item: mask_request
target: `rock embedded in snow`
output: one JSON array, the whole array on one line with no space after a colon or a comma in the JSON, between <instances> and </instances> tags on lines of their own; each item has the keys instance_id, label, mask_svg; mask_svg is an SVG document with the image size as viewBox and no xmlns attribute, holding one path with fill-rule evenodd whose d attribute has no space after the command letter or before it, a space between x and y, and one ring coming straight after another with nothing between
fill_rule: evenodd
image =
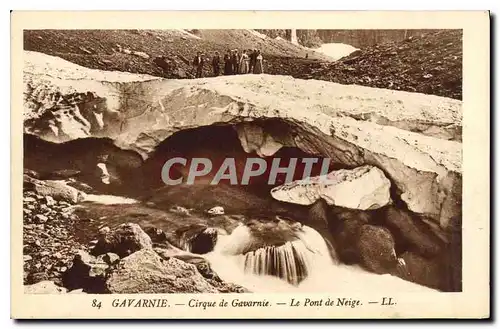
<instances>
[{"instance_id":1,"label":"rock embedded in snow","mask_svg":"<svg viewBox=\"0 0 500 329\"><path fill-rule=\"evenodd\" d=\"M287 128L278 132L271 129L264 131L286 147L297 147L308 153L330 158L337 163L353 168L368 164L381 168L394 185L399 198L407 204L410 211L425 215L439 222L442 227L447 227L451 219L461 214L462 156L462 143L453 140L460 140L462 121L462 103L458 100L435 96L350 85L342 85L323 81L295 79L287 76L247 75L220 77L216 79L168 80L119 72L108 72L88 69L51 56L25 51L24 80L24 98L25 132L35 134L43 139L59 142L82 137L100 136L112 138L117 146L139 152L146 158L159 143L177 131L217 124L233 125L255 121L287 122ZM63 109L62 103L56 103L53 99L62 99L69 103L78 94L78 110L92 127L74 117L70 122L53 120L54 113ZM96 107L103 116L104 127L92 121ZM79 134L55 134L53 130ZM447 134L452 140L440 139ZM276 138L278 134L287 138Z\"/></svg>"},{"instance_id":2,"label":"rock embedded in snow","mask_svg":"<svg viewBox=\"0 0 500 329\"><path fill-rule=\"evenodd\" d=\"M391 203L390 192L391 183L379 168L371 166L364 166L349 170L343 169L331 172L327 175L308 178L296 181L276 187L271 190L271 194L276 200L303 205L310 205L320 198L324 199L328 204L347 208L365 210L379 208Z\"/></svg>"}]
</instances>

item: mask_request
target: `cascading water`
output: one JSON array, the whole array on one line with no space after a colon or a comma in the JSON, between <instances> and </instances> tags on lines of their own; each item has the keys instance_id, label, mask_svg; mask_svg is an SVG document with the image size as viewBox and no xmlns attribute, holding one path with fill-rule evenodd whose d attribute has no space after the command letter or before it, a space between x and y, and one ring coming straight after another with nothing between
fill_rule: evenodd
<instances>
[{"instance_id":1,"label":"cascading water","mask_svg":"<svg viewBox=\"0 0 500 329\"><path fill-rule=\"evenodd\" d=\"M307 226L303 226L300 230L296 231L297 240L289 241L280 246L267 246L245 254L244 265L245 272L261 275L272 275L280 278L295 286L299 284L308 277L312 268L314 263L319 261L328 262L324 265L332 265L333 261L331 258L332 253L329 249L325 241L319 233Z\"/></svg>"},{"instance_id":2,"label":"cascading water","mask_svg":"<svg viewBox=\"0 0 500 329\"><path fill-rule=\"evenodd\" d=\"M298 292L313 293L336 292L385 292L389 289L396 292L427 292L435 290L410 282L388 274L380 275L368 272L359 267L340 264L335 257L335 252L320 233L310 227L296 223L289 224L281 220L275 222L258 222L256 231L243 222L228 234L223 234L224 228L215 229L211 228L201 230L193 237L185 237L184 249L202 254L209 261L212 268L222 280L240 285L253 292L269 293L278 292ZM108 205L130 203L136 200L106 195L92 195L86 201ZM193 249L194 245L203 247L204 253ZM208 245L212 246L215 242L214 250L209 251ZM282 235L283 231L294 233ZM262 231L268 234L262 235Z\"/></svg>"},{"instance_id":3,"label":"cascading water","mask_svg":"<svg viewBox=\"0 0 500 329\"><path fill-rule=\"evenodd\" d=\"M298 284L307 277L308 272L307 255L303 249L303 243L294 241L288 242L281 246L268 246L245 254L244 267L245 271L260 275L273 275L283 279L294 285Z\"/></svg>"},{"instance_id":4,"label":"cascading water","mask_svg":"<svg viewBox=\"0 0 500 329\"><path fill-rule=\"evenodd\" d=\"M386 291L393 288L394 291L417 292L434 291L432 289L409 282L388 274L384 275L373 274L358 267L339 264L332 256L327 244L321 235L313 229L307 226L303 226L296 232L297 239L278 246L265 246L251 251L247 250L254 243L251 230L241 223L230 235L220 235L214 250L204 256L210 261L213 269L223 280L241 285L253 292L269 293L274 292L327 292Z\"/></svg>"}]
</instances>

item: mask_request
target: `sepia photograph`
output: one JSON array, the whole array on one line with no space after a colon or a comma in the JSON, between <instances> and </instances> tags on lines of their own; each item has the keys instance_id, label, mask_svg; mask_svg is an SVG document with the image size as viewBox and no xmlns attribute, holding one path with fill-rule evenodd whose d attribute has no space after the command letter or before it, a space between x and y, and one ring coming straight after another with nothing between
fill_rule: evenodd
<instances>
[{"instance_id":1,"label":"sepia photograph","mask_svg":"<svg viewBox=\"0 0 500 329\"><path fill-rule=\"evenodd\" d=\"M259 294L307 294L312 297L283 299L288 306L349 307L396 305L391 294L418 293L434 296L464 291L463 254L463 161L464 30L459 28L269 29L214 29L201 27L197 29L111 29L101 28L23 29L22 34L22 137L22 231L22 282L24 295L93 295L88 301L101 302L94 296L114 295L111 307L166 307L168 301L154 298L129 300L131 294L222 294L232 296L231 307L264 307L268 301L247 298ZM211 308L217 303L195 296L181 302L188 308ZM381 299L361 300L348 294L374 293ZM314 298L315 294L331 294L332 298Z\"/></svg>"}]
</instances>

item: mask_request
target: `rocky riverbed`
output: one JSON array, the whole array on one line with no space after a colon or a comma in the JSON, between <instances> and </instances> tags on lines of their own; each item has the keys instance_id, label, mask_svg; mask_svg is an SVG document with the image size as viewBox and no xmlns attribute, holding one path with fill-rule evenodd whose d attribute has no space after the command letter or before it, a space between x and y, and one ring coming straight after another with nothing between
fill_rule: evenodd
<instances>
[{"instance_id":1,"label":"rocky riverbed","mask_svg":"<svg viewBox=\"0 0 500 329\"><path fill-rule=\"evenodd\" d=\"M24 281L26 293L62 293L66 292L87 293L169 293L174 292L191 293L246 292L245 288L229 283L223 282L211 268L209 263L202 257L172 246L168 241L165 233L158 229L150 229L147 235L138 224L126 223L111 228L104 226L92 236L82 237L79 231L82 226L92 226L93 218L80 217L73 213L76 206L59 197L65 193L66 185L60 184L58 189L37 193L32 186L27 186L23 196L23 241ZM82 242L92 239L88 244ZM35 184L44 183L37 180Z\"/></svg>"},{"instance_id":2,"label":"rocky riverbed","mask_svg":"<svg viewBox=\"0 0 500 329\"><path fill-rule=\"evenodd\" d=\"M80 219L71 213L71 209L72 205L66 201L60 200L55 201L51 195L40 195L33 191L25 191L23 197L23 238L24 284L31 284L46 280L52 280L60 284L61 282L61 277L71 265L75 250L86 250L86 246L83 245L76 240L74 226Z\"/></svg>"},{"instance_id":3,"label":"rocky riverbed","mask_svg":"<svg viewBox=\"0 0 500 329\"><path fill-rule=\"evenodd\" d=\"M40 180L34 171L25 173L23 254L25 290L30 293L205 293L250 292L253 288L223 280L211 265L214 256L205 257L215 250L218 240L226 239L226 257L241 255L245 261L240 270L251 274L276 276L296 286L314 274L307 258L312 246L302 247L305 223L318 231L308 240L315 246L324 239L332 250L322 256L324 260L332 258L333 264L324 263L325 271L335 264L359 265L368 272L377 275L387 274L439 290L456 290L456 283L447 279L457 271L447 269L454 261L447 258L453 254L447 237L438 238L437 232L419 224L413 216L390 205L369 211L356 211L329 205L320 199L310 206L309 213L299 220L246 216L225 214L222 207L204 215L197 210L176 206L159 210L153 202L125 204L98 204L99 197L77 190L67 183L75 185L73 180ZM372 198L364 190L361 199ZM344 184L357 184L346 180Z\"/></svg>"},{"instance_id":4,"label":"rocky riverbed","mask_svg":"<svg viewBox=\"0 0 500 329\"><path fill-rule=\"evenodd\" d=\"M370 287L385 287L384 280L406 284L405 290L420 285L443 291L461 291L462 105L458 99L270 75L255 75L189 80L169 80L127 73L91 70L45 54L26 52L24 72L24 170L24 233L25 281L28 291L68 291L100 293L274 291L280 287L307 291L311 282L323 284L318 291L360 287L360 279ZM203 157L219 165L223 159L234 158L236 170L243 169L248 158L258 157L268 164L279 158L291 163L292 158L330 159L329 175L333 182L325 187L316 179L285 184L281 178L269 186L267 170L249 185L209 184L212 172L195 185L165 186L160 174L167 159L180 156L190 159ZM338 272L343 266L359 267L364 279L352 275L351 267L342 274L340 287L313 275ZM187 167L174 169L179 178L186 178ZM266 280L265 290L251 282ZM223 265L234 265L228 272Z\"/></svg>"}]
</instances>

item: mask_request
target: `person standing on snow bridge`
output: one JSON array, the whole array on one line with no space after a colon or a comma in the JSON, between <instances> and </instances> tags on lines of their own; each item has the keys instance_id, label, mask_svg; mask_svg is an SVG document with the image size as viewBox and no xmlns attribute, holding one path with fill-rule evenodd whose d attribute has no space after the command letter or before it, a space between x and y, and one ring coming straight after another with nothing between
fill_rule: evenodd
<instances>
[{"instance_id":1,"label":"person standing on snow bridge","mask_svg":"<svg viewBox=\"0 0 500 329\"><path fill-rule=\"evenodd\" d=\"M220 72L220 59L219 52L215 52L215 54L212 59L212 63L213 73L214 76L219 76Z\"/></svg>"},{"instance_id":2,"label":"person standing on snow bridge","mask_svg":"<svg viewBox=\"0 0 500 329\"><path fill-rule=\"evenodd\" d=\"M193 61L193 66L195 67L196 71L195 77L197 78L201 78L203 75L203 70L204 60L202 52L198 51L196 56Z\"/></svg>"}]
</instances>

